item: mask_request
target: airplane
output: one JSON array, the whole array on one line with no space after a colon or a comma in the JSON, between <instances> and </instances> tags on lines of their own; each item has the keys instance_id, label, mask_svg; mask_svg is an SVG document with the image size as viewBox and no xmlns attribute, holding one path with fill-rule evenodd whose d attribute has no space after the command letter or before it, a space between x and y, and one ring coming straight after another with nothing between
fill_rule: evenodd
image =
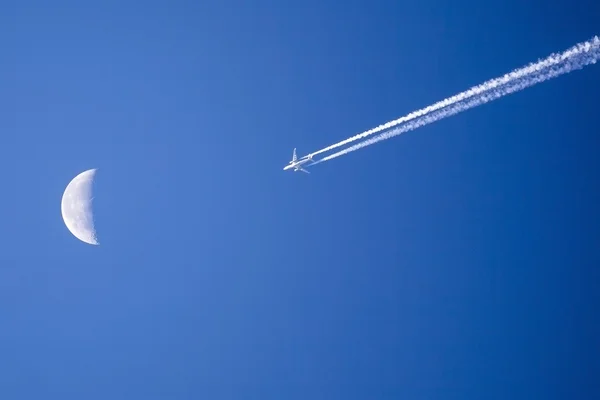
<instances>
[{"instance_id":1,"label":"airplane","mask_svg":"<svg viewBox=\"0 0 600 400\"><path fill-rule=\"evenodd\" d=\"M301 171L307 173L307 174L311 173L301 167L305 164L308 162L314 162L312 158L312 155L306 156L302 158L298 161L296 153L296 147L295 149L294 147L292 160L288 163L288 165L283 168L283 170L294 169L294 171Z\"/></svg>"}]
</instances>

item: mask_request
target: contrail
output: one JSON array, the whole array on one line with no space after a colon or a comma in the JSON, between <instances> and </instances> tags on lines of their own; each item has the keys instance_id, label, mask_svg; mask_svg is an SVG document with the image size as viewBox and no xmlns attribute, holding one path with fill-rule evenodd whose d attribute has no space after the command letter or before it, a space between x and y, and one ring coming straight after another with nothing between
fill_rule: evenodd
<instances>
[{"instance_id":1,"label":"contrail","mask_svg":"<svg viewBox=\"0 0 600 400\"><path fill-rule=\"evenodd\" d=\"M377 142L436 121L521 90L536 84L583 67L596 62L600 56L600 39L596 36L589 40L578 44L559 54L555 53L540 61L518 69L501 77L492 79L482 84L475 86L470 89L400 118L354 136L310 154L312 156L326 152L379 132L389 129L402 123L406 124L368 140L326 157L312 164L323 162Z\"/></svg>"}]
</instances>

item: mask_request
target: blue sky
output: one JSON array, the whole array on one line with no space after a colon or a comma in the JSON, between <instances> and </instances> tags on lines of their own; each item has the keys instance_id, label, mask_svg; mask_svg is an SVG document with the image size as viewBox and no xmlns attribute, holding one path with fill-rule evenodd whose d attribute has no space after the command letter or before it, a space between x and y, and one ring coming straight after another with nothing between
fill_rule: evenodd
<instances>
[{"instance_id":1,"label":"blue sky","mask_svg":"<svg viewBox=\"0 0 600 400\"><path fill-rule=\"evenodd\" d=\"M459 115L315 167L310 175L281 171L296 146L301 156L597 35L600 6L593 2L543 1L349 1L311 0L293 4L265 0L252 2L4 2L0 3L0 173L4 195L0 197L0 397L8 399L200 399L508 399L597 399L600 395L599 335L600 196L597 122L600 66L592 66ZM71 178L89 168L98 168L94 205L100 247L86 245L71 235L60 218L60 198Z\"/></svg>"}]
</instances>

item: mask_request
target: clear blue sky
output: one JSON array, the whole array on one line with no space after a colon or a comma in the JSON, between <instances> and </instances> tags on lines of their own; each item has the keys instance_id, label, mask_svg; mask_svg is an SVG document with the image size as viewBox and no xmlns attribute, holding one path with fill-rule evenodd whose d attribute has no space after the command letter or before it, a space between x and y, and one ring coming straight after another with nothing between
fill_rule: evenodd
<instances>
[{"instance_id":1,"label":"clear blue sky","mask_svg":"<svg viewBox=\"0 0 600 400\"><path fill-rule=\"evenodd\" d=\"M3 1L0 5L0 216L0 398L5 399L412 399L445 400L600 399L600 318L597 310L600 302L600 142L597 125L600 100L600 65L593 66L316 167L311 175L281 171L296 146L301 156L599 34L600 4L590 1L357 1L309 0L302 2L224 1L64 2ZM60 216L61 194L72 177L89 168L98 168L94 203L100 246L85 245L68 232Z\"/></svg>"}]
</instances>

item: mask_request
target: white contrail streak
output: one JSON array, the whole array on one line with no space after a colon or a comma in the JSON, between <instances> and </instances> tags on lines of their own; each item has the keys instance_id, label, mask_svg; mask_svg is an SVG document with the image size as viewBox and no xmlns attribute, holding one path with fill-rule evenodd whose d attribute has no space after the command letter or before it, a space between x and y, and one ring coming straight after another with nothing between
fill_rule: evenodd
<instances>
[{"instance_id":1,"label":"white contrail streak","mask_svg":"<svg viewBox=\"0 0 600 400\"><path fill-rule=\"evenodd\" d=\"M407 124L398 128L321 159L317 163L335 158L371 144L447 117L533 85L594 63L599 59L600 39L596 36L590 40L580 43L559 54L555 53L540 61L518 69L501 77L493 79L453 96L400 118L354 136L310 154L312 156L326 152L398 125L403 123Z\"/></svg>"},{"instance_id":2,"label":"white contrail streak","mask_svg":"<svg viewBox=\"0 0 600 400\"><path fill-rule=\"evenodd\" d=\"M565 59L561 63L535 71L528 75L497 88L484 92L467 100L462 101L445 108L415 119L401 126L381 134L319 160L315 164L333 159L356 150L418 128L470 109L524 89L545 81L584 67L591 64L595 64L600 57L600 40L596 36L592 41L582 43L582 51L575 56Z\"/></svg>"}]
</instances>

